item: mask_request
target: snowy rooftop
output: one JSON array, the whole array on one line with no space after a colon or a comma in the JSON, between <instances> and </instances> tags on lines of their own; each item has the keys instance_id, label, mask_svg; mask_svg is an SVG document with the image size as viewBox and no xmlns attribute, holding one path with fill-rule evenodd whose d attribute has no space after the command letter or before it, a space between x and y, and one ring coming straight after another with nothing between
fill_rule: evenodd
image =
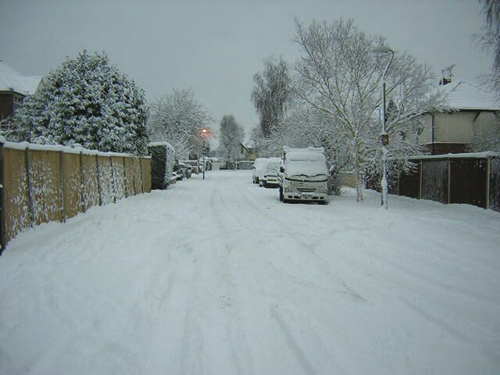
<instances>
[{"instance_id":1,"label":"snowy rooftop","mask_svg":"<svg viewBox=\"0 0 500 375\"><path fill-rule=\"evenodd\" d=\"M28 76L30 77L23 76L0 59L0 91L12 91L20 93L24 95L31 94L35 92L40 82L42 77L38 76Z\"/></svg>"},{"instance_id":2,"label":"snowy rooftop","mask_svg":"<svg viewBox=\"0 0 500 375\"><path fill-rule=\"evenodd\" d=\"M461 110L500 110L500 103L496 94L480 86L463 80L459 80L451 83L440 88L445 94L449 105L451 108Z\"/></svg>"}]
</instances>

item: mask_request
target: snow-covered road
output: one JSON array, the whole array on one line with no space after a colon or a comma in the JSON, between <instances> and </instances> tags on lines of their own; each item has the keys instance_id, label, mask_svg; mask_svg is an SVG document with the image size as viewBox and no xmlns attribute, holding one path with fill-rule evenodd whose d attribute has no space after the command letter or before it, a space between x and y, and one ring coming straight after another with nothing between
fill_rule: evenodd
<instances>
[{"instance_id":1,"label":"snow-covered road","mask_svg":"<svg viewBox=\"0 0 500 375\"><path fill-rule=\"evenodd\" d=\"M350 189L326 206L302 204L282 205L275 189L263 189L251 183L251 172L216 171L181 182L164 191L157 191L93 209L63 224L51 223L17 236L0 258L0 374L399 374L499 374L500 362L500 214L468 206L440 204L390 196L389 211L381 210L379 195L368 192L366 202L357 205Z\"/></svg>"}]
</instances>

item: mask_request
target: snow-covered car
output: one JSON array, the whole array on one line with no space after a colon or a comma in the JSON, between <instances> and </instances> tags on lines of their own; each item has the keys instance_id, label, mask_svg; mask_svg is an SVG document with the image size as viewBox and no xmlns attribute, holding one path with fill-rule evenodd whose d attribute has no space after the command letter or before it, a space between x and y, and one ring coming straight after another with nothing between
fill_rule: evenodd
<instances>
[{"instance_id":1,"label":"snow-covered car","mask_svg":"<svg viewBox=\"0 0 500 375\"><path fill-rule=\"evenodd\" d=\"M259 184L260 186L264 186L276 184L277 186L277 175L279 168L279 164L282 159L275 157L271 157L269 158L258 158L254 161L253 166L253 170L252 179L253 183Z\"/></svg>"},{"instance_id":2,"label":"snow-covered car","mask_svg":"<svg viewBox=\"0 0 500 375\"><path fill-rule=\"evenodd\" d=\"M255 184L259 184L260 178L263 176L266 165L267 158L257 158L254 162L252 170L253 170L252 177L252 182Z\"/></svg>"},{"instance_id":3,"label":"snow-covered car","mask_svg":"<svg viewBox=\"0 0 500 375\"><path fill-rule=\"evenodd\" d=\"M278 187L279 185L278 175L281 159L279 158L268 158L265 164L265 169L262 176L259 181L259 185L265 187Z\"/></svg>"},{"instance_id":4,"label":"snow-covered car","mask_svg":"<svg viewBox=\"0 0 500 375\"><path fill-rule=\"evenodd\" d=\"M183 161L182 163L191 167L191 172L195 174L199 174L200 172L199 162L195 160L185 160L187 161Z\"/></svg>"},{"instance_id":5,"label":"snow-covered car","mask_svg":"<svg viewBox=\"0 0 500 375\"><path fill-rule=\"evenodd\" d=\"M177 166L177 168L176 172L182 177L181 179L185 178L189 179L191 177L192 173L191 166L181 162L179 162Z\"/></svg>"}]
</instances>

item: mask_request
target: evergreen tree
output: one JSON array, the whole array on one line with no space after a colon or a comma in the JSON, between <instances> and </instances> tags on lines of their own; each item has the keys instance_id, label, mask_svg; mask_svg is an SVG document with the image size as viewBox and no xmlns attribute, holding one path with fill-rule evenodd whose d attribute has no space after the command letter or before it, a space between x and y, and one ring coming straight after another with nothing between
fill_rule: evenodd
<instances>
[{"instance_id":1,"label":"evergreen tree","mask_svg":"<svg viewBox=\"0 0 500 375\"><path fill-rule=\"evenodd\" d=\"M106 53L92 55L83 50L76 59L69 59L43 79L40 87L35 94L26 98L24 106L15 117L17 139L34 143L67 145L78 144L86 148L104 151L124 152L136 154L145 154L147 141L146 123L148 111L143 90L137 87L133 81L129 79L110 63Z\"/></svg>"}]
</instances>

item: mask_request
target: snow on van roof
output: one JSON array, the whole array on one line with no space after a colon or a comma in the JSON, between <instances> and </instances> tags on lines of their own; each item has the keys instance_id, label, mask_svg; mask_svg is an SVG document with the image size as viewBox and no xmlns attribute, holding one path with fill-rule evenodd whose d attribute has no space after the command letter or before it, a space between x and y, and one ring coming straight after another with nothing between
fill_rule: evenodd
<instances>
[{"instance_id":1,"label":"snow on van roof","mask_svg":"<svg viewBox=\"0 0 500 375\"><path fill-rule=\"evenodd\" d=\"M321 161L326 161L324 154L317 152L294 151L293 151L291 152L287 152L286 155L286 159L292 161L308 161L312 162Z\"/></svg>"},{"instance_id":2,"label":"snow on van roof","mask_svg":"<svg viewBox=\"0 0 500 375\"><path fill-rule=\"evenodd\" d=\"M286 146L284 146L284 151L285 153L294 152L309 152L324 153L324 147L316 147L298 148L294 148Z\"/></svg>"}]
</instances>

